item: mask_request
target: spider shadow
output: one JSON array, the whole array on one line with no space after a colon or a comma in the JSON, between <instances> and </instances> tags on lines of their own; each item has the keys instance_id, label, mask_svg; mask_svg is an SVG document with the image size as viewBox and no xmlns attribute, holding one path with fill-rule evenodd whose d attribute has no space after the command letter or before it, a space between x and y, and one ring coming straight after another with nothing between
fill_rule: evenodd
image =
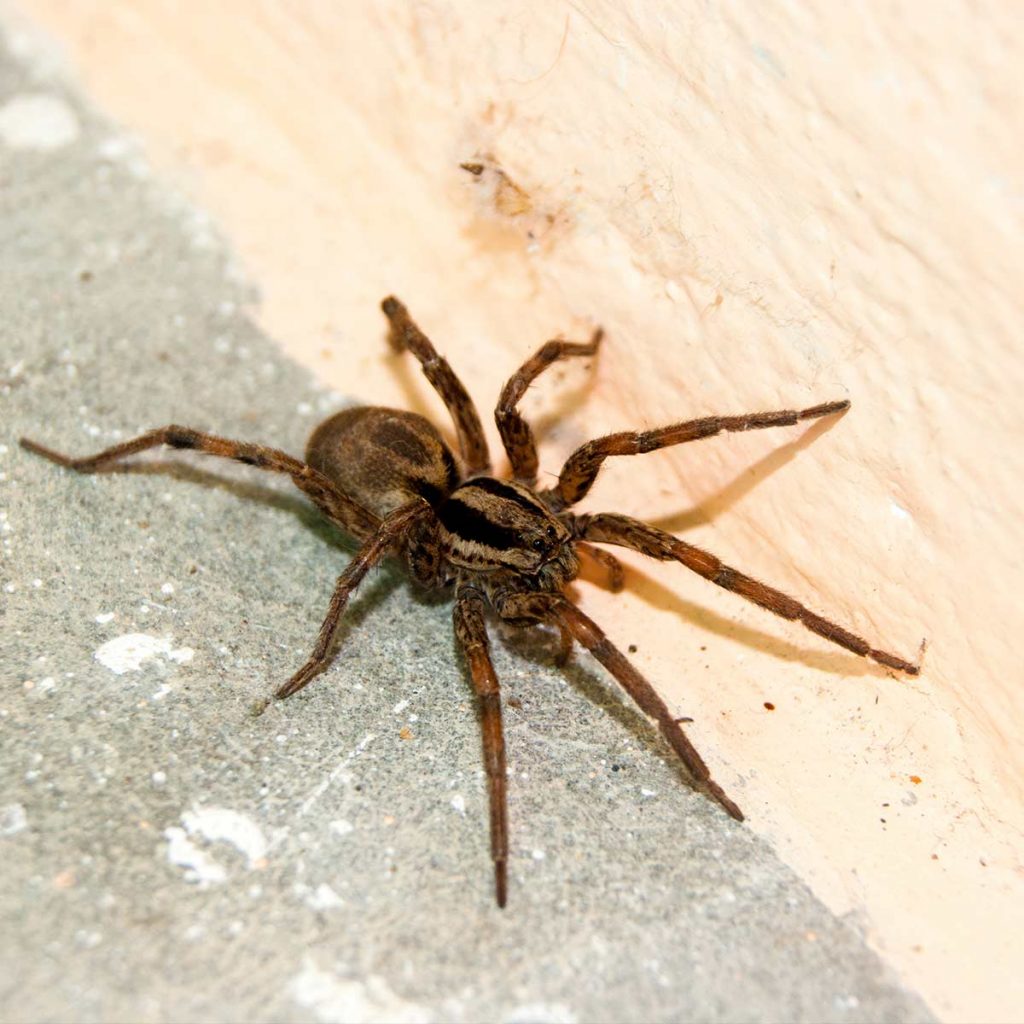
<instances>
[{"instance_id":1,"label":"spider shadow","mask_svg":"<svg viewBox=\"0 0 1024 1024\"><path fill-rule=\"evenodd\" d=\"M750 493L762 482L779 471L817 441L823 434L829 431L845 416L845 412L838 416L832 416L812 422L798 437L779 446L741 472L730 482L696 506L683 512L673 513L650 520L651 525L673 533L680 533L699 526L713 523L719 516L733 507Z\"/></svg>"},{"instance_id":2,"label":"spider shadow","mask_svg":"<svg viewBox=\"0 0 1024 1024\"><path fill-rule=\"evenodd\" d=\"M560 367L575 376L570 367L580 367L579 372L583 374L583 379L566 388L560 388L554 398L550 393L545 396L547 403L552 407L529 418L538 443L559 424L567 422L571 413L579 408L595 383L598 354L581 358L577 357L558 362L548 371L551 377L557 377ZM550 386L552 391L561 384L561 379L555 379Z\"/></svg>"},{"instance_id":3,"label":"spider shadow","mask_svg":"<svg viewBox=\"0 0 1024 1024\"><path fill-rule=\"evenodd\" d=\"M798 663L825 673L849 676L886 676L890 674L884 667L838 650L814 651L757 628L739 624L684 598L664 584L632 566L625 566L627 589L655 608L678 615L701 630L787 662ZM762 481L782 468L834 426L839 416L814 422L797 438L777 448L745 470L732 481L693 509L650 520L652 525L671 533L682 533L697 526L709 524L745 497ZM668 561L660 564L678 569L684 568Z\"/></svg>"},{"instance_id":4,"label":"spider shadow","mask_svg":"<svg viewBox=\"0 0 1024 1024\"><path fill-rule=\"evenodd\" d=\"M242 478L230 476L203 468L192 463L179 461L148 460L138 462L116 463L98 471L93 475L133 475L163 477L184 483L200 486L207 490L224 492L242 500L290 513L307 529L327 544L350 555L358 549L358 541L333 524L313 505L297 493L289 493L284 489Z\"/></svg>"},{"instance_id":5,"label":"spider shadow","mask_svg":"<svg viewBox=\"0 0 1024 1024\"><path fill-rule=\"evenodd\" d=\"M701 786L694 780L658 729L639 709L628 702L628 698L616 685L610 677L605 678L575 660L576 648L566 664L558 666L559 641L557 634L535 627L512 628L500 634L505 647L523 659L538 664L554 664L572 688L594 706L616 722L645 749L654 751L684 785L693 792L703 793Z\"/></svg>"},{"instance_id":6,"label":"spider shadow","mask_svg":"<svg viewBox=\"0 0 1024 1024\"><path fill-rule=\"evenodd\" d=\"M405 396L403 410L415 413L429 420L440 431L445 441L454 452L458 450L453 427L450 423L450 416L441 427L434 423L436 410L427 399L428 394L436 394L423 374L418 361L410 354L405 352L395 353L388 348L386 358L387 364Z\"/></svg>"},{"instance_id":7,"label":"spider shadow","mask_svg":"<svg viewBox=\"0 0 1024 1024\"><path fill-rule=\"evenodd\" d=\"M116 463L99 471L96 475L115 474L166 477L177 481L227 493L237 498L289 513L323 543L350 557L358 551L361 542L333 523L310 502L298 493L290 493L285 489L222 474L187 462L150 460L136 463ZM410 584L410 594L418 603L429 605L451 603L451 594L445 590L430 591L415 585L395 558L386 558L355 592L339 623L333 647L336 653L353 627L359 625L396 589L404 584Z\"/></svg>"},{"instance_id":8,"label":"spider shadow","mask_svg":"<svg viewBox=\"0 0 1024 1024\"><path fill-rule=\"evenodd\" d=\"M330 521L314 505L299 494L250 480L228 476L190 463L152 460L144 462L116 464L99 472L167 477L178 481L228 493L234 497L289 513L305 528L319 540L343 555L351 557L357 552L361 542ZM354 627L359 626L396 588L410 581L396 561L392 558L385 560L355 592L338 626L333 647L336 654ZM424 603L439 603L444 600L444 592L433 593L414 586L411 591L415 598ZM325 609L329 594L324 594Z\"/></svg>"},{"instance_id":9,"label":"spider shadow","mask_svg":"<svg viewBox=\"0 0 1024 1024\"><path fill-rule=\"evenodd\" d=\"M684 598L663 583L627 565L625 589L653 607L676 615L690 623L702 632L721 637L757 652L785 662L794 663L828 674L852 677L875 677L888 676L892 673L884 667L853 654L838 650L816 650L805 647L753 626L740 624L701 605ZM766 610L759 609L772 622L776 617ZM743 598L733 595L737 602L743 602Z\"/></svg>"}]
</instances>

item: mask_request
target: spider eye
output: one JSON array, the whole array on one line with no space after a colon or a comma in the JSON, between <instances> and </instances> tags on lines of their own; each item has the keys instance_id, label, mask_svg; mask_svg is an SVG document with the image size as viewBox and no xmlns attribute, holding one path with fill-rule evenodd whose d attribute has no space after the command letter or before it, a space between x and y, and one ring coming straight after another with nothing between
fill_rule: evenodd
<instances>
[{"instance_id":1,"label":"spider eye","mask_svg":"<svg viewBox=\"0 0 1024 1024\"><path fill-rule=\"evenodd\" d=\"M538 552L542 552L546 550L547 544L543 538L537 537L531 543L531 547Z\"/></svg>"},{"instance_id":2,"label":"spider eye","mask_svg":"<svg viewBox=\"0 0 1024 1024\"><path fill-rule=\"evenodd\" d=\"M552 525L547 526L547 537L551 540L556 539L557 535L557 529Z\"/></svg>"}]
</instances>

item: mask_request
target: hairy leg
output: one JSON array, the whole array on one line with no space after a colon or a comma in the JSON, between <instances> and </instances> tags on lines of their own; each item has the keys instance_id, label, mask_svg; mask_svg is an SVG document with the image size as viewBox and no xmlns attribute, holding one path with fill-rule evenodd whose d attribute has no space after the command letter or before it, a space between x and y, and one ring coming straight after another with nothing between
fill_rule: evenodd
<instances>
[{"instance_id":1,"label":"hairy leg","mask_svg":"<svg viewBox=\"0 0 1024 1024\"><path fill-rule=\"evenodd\" d=\"M497 611L504 618L523 621L538 619L549 622L566 631L595 657L617 681L646 715L655 720L662 734L686 766L693 779L737 821L745 820L742 812L713 779L707 766L680 726L680 719L675 718L666 704L650 684L613 644L599 626L563 595L547 593L512 594L499 602Z\"/></svg>"},{"instance_id":2,"label":"hairy leg","mask_svg":"<svg viewBox=\"0 0 1024 1024\"><path fill-rule=\"evenodd\" d=\"M460 450L468 476L490 473L489 452L481 421L471 398L447 361L437 353L433 345L412 319L406 307L396 297L390 296L382 301L381 307L390 322L389 342L395 352L410 351L421 364L424 374L445 403L455 424Z\"/></svg>"},{"instance_id":3,"label":"hairy leg","mask_svg":"<svg viewBox=\"0 0 1024 1024\"><path fill-rule=\"evenodd\" d=\"M298 488L307 494L328 517L345 531L358 536L366 536L380 525L379 518L340 491L329 479L303 462L278 449L225 438L176 425L156 429L90 456L76 458L58 452L23 437L20 442L22 447L59 465L84 473L99 471L120 460L163 444L176 449L188 449L230 459L266 470L289 475Z\"/></svg>"},{"instance_id":4,"label":"hairy leg","mask_svg":"<svg viewBox=\"0 0 1024 1024\"><path fill-rule=\"evenodd\" d=\"M615 514L598 514L577 517L575 528L583 539L628 547L659 560L675 560L719 586L735 593L785 619L799 621L810 631L837 645L885 666L912 675L919 674L920 667L895 655L873 647L865 640L835 623L816 614L791 597L724 564L716 556L683 541L664 531L626 516Z\"/></svg>"},{"instance_id":5,"label":"hairy leg","mask_svg":"<svg viewBox=\"0 0 1024 1024\"><path fill-rule=\"evenodd\" d=\"M506 760L499 685L491 660L484 616L485 601L480 592L467 585L461 585L458 590L454 613L455 637L469 665L472 682L480 702L484 757L489 790L491 850L494 867L496 900L499 907L505 907L507 894L508 829Z\"/></svg>"},{"instance_id":6,"label":"hairy leg","mask_svg":"<svg viewBox=\"0 0 1024 1024\"><path fill-rule=\"evenodd\" d=\"M619 559L606 550L578 540L575 549L599 564L607 571L609 589L613 592L618 592L623 589L625 582L625 573L623 565Z\"/></svg>"},{"instance_id":7,"label":"hairy leg","mask_svg":"<svg viewBox=\"0 0 1024 1024\"><path fill-rule=\"evenodd\" d=\"M851 403L844 400L820 405L801 410L787 410L728 417L706 417L647 431L623 432L606 436L586 443L573 452L562 468L557 486L543 494L551 508L558 511L578 503L588 493L605 459L612 456L637 455L712 436L722 432L740 432L749 430L794 425L803 420L813 419L845 411Z\"/></svg>"},{"instance_id":8,"label":"hairy leg","mask_svg":"<svg viewBox=\"0 0 1024 1024\"><path fill-rule=\"evenodd\" d=\"M541 372L556 361L577 356L591 356L597 352L603 333L602 329L596 329L589 343L575 343L559 340L548 341L508 380L501 393L495 412L495 419L502 441L511 463L514 479L531 487L536 484L538 465L535 439L531 428L516 408L529 386Z\"/></svg>"},{"instance_id":9,"label":"hairy leg","mask_svg":"<svg viewBox=\"0 0 1024 1024\"><path fill-rule=\"evenodd\" d=\"M331 662L330 649L338 623L352 593L370 570L392 551L397 541L404 537L417 520L431 513L430 507L420 498L387 514L376 532L362 544L338 579L312 654L297 672L274 693L276 698L285 699L301 689Z\"/></svg>"}]
</instances>

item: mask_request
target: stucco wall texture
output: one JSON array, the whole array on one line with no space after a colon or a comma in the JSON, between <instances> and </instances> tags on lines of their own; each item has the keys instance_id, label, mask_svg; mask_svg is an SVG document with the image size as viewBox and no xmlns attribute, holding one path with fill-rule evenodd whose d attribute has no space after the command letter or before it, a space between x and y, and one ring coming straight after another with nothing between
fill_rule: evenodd
<instances>
[{"instance_id":1,"label":"stucco wall texture","mask_svg":"<svg viewBox=\"0 0 1024 1024\"><path fill-rule=\"evenodd\" d=\"M169 0L34 0L23 7L65 45L88 88L224 226L262 293L259 323L320 377L370 401L437 412L439 404L411 368L387 357L378 302L389 291L402 296L486 410L506 377L544 338L605 327L608 340L592 372L573 366L537 381L525 405L543 429L542 466L553 473L574 444L607 430L658 425L694 416L802 406L849 396L853 409L838 422L713 440L608 466L586 507L630 512L668 527L911 659L923 637L930 643L920 679L898 679L673 567L630 561L628 597L582 583L579 597L674 706L696 719L693 735L750 820L836 912L854 915L876 947L946 1020L1021 1019L1022 824L1024 700L1017 643L1024 578L1019 507L1024 462L1020 328L1024 262L1019 64L1024 24L1010 4L692 4L242 3L182 6ZM459 168L467 160L486 164L479 178Z\"/></svg>"}]
</instances>

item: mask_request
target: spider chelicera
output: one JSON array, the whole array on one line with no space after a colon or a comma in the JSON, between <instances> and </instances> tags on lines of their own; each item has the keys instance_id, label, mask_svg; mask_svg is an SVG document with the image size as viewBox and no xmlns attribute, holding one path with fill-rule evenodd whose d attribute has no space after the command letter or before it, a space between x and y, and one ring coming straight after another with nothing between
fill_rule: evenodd
<instances>
[{"instance_id":1,"label":"spider chelicera","mask_svg":"<svg viewBox=\"0 0 1024 1024\"><path fill-rule=\"evenodd\" d=\"M566 652L576 640L596 658L658 727L698 785L739 822L744 815L711 776L708 768L661 697L600 629L563 592L578 573L580 553L594 557L608 569L614 590L622 586L623 570L615 556L593 543L624 546L659 560L675 560L710 581L857 654L913 676L920 667L878 648L781 592L722 563L716 556L636 519L613 513L577 514L569 510L587 495L605 459L612 456L636 455L730 431L787 426L845 411L849 401L830 402L804 409L696 419L648 431L614 433L583 444L568 457L553 488L539 489L535 435L516 407L534 378L561 358L595 356L603 334L598 329L586 344L553 339L545 344L505 383L494 416L512 471L509 481L494 478L479 414L463 385L395 297L382 301L394 351L411 351L454 418L461 465L430 421L411 412L375 407L349 408L317 426L308 443L304 462L274 448L220 437L176 425L159 428L88 457L72 458L24 438L21 446L60 465L85 473L100 470L120 459L160 445L196 450L288 475L332 522L362 543L339 579L310 658L274 695L282 700L298 691L330 663L333 635L350 596L371 568L391 553L403 557L413 580L426 587L454 589L454 631L479 699L490 802L491 845L497 904L506 905L508 838L505 749L499 685L490 656L484 613L489 608L503 620L520 626L547 622L559 631Z\"/></svg>"}]
</instances>

